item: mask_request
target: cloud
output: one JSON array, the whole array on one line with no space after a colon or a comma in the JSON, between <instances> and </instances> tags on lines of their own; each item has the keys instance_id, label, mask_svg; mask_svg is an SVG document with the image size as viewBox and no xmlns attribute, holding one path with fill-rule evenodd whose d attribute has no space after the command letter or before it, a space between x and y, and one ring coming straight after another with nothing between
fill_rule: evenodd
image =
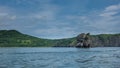
<instances>
[{"instance_id":1,"label":"cloud","mask_svg":"<svg viewBox=\"0 0 120 68\"><path fill-rule=\"evenodd\" d=\"M43 10L43 11L36 13L30 14L32 15L28 16L34 19L42 20L43 21L48 21L56 19L55 18L55 13L57 12L51 11L47 10L49 11L45 10Z\"/></svg>"},{"instance_id":2,"label":"cloud","mask_svg":"<svg viewBox=\"0 0 120 68\"><path fill-rule=\"evenodd\" d=\"M0 6L0 26L1 28L8 25L6 22L6 20L10 19L9 18L8 15L9 17L9 11L7 7Z\"/></svg>"},{"instance_id":3,"label":"cloud","mask_svg":"<svg viewBox=\"0 0 120 68\"><path fill-rule=\"evenodd\" d=\"M109 11L107 12L111 11L115 11L120 9L120 4L116 4L118 5L112 5L105 8L105 11Z\"/></svg>"},{"instance_id":4,"label":"cloud","mask_svg":"<svg viewBox=\"0 0 120 68\"><path fill-rule=\"evenodd\" d=\"M9 15L8 14L8 13L1 12L0 15L0 17L5 16Z\"/></svg>"},{"instance_id":5,"label":"cloud","mask_svg":"<svg viewBox=\"0 0 120 68\"><path fill-rule=\"evenodd\" d=\"M120 25L120 13L119 15L120 11L120 6L119 6L120 4L115 4L117 5L111 5L104 8L104 10L92 11L89 12L89 14L81 15L75 15L67 16L66 18L71 21L72 21L73 24L74 22L75 27L73 28L76 28L75 32L79 32L77 33L82 32L89 32L93 34L109 33L118 33L120 32L119 28L120 30L120 27L117 25Z\"/></svg>"},{"instance_id":6,"label":"cloud","mask_svg":"<svg viewBox=\"0 0 120 68\"><path fill-rule=\"evenodd\" d=\"M118 13L119 12L114 12L116 11L112 12L107 12L100 14L100 16L107 17L113 16L114 15Z\"/></svg>"},{"instance_id":7,"label":"cloud","mask_svg":"<svg viewBox=\"0 0 120 68\"><path fill-rule=\"evenodd\" d=\"M65 27L61 28L53 27L55 28L43 29L37 29L33 32L37 35L41 34L40 35L40 37L45 38L53 38L51 39L60 38L68 38L72 36L70 35L75 36L76 34L76 32L72 29L74 28L69 27ZM67 32L67 33L66 34L66 32ZM49 34L49 35L48 36L48 34Z\"/></svg>"},{"instance_id":8,"label":"cloud","mask_svg":"<svg viewBox=\"0 0 120 68\"><path fill-rule=\"evenodd\" d=\"M21 11L21 10L17 9L19 10L15 10L18 8L16 8L9 6L10 7L2 6L0 4L0 24L2 24L1 28L2 26L3 28L3 23L6 24L10 24L9 26L16 29L16 27L17 25L17 29L21 26L21 27L25 26L23 27L27 26L25 27L29 26L27 27L31 26L30 27L34 25L39 26L35 24L37 23L35 22L40 23L39 25L44 23L48 23L51 22L56 21L56 16L59 11L59 7L55 5L51 4L50 5L50 0L41 1L37 0L33 1L21 0L15 0L16 4L19 4L15 6L21 5L21 7L23 3L31 4L29 3L33 4L31 5L35 7L35 4L41 4L37 6L40 6L35 8L37 9L31 9L34 10L38 10L34 12L30 11L29 12L28 9L30 8L26 9L28 12L25 14L23 13L25 12L22 12ZM8 28L10 27L5 27ZM22 11L23 11L24 11L23 9ZM15 24L16 26L14 26ZM23 29L22 27L21 29Z\"/></svg>"},{"instance_id":9,"label":"cloud","mask_svg":"<svg viewBox=\"0 0 120 68\"><path fill-rule=\"evenodd\" d=\"M120 30L120 27L116 26L119 25L120 25L120 13L119 15L120 11L120 4L116 4L118 5L111 5L107 7L103 10L95 13L97 14L97 15L89 16L92 18L94 16L94 19L90 19L89 22L90 20L90 25L88 25L96 29L97 30L96 33L98 32L99 33L119 33L120 32L119 28Z\"/></svg>"},{"instance_id":10,"label":"cloud","mask_svg":"<svg viewBox=\"0 0 120 68\"><path fill-rule=\"evenodd\" d=\"M116 4L118 5L113 5L106 7L104 11L100 14L100 16L105 17L109 17L117 14L120 13L120 4Z\"/></svg>"},{"instance_id":11,"label":"cloud","mask_svg":"<svg viewBox=\"0 0 120 68\"><path fill-rule=\"evenodd\" d=\"M120 27L117 25L120 25L120 4L111 5L106 7L102 10L97 8L98 9L92 10L86 8L87 2L86 5L82 2L80 3L82 4L81 6L77 0L75 2L73 1L65 1L65 3L61 2L60 0L59 4L57 1L53 2L53 0L29 0L31 1L25 0L12 0L11 2L10 0L9 6L4 6L6 5L1 6L0 4L0 29L15 29L23 32L24 33L33 35L38 37L47 38L57 38L72 37L84 32L86 33L89 32L93 34L106 33L113 33L120 32ZM13 1L15 2L12 2ZM83 6L85 7L82 7Z\"/></svg>"}]
</instances>

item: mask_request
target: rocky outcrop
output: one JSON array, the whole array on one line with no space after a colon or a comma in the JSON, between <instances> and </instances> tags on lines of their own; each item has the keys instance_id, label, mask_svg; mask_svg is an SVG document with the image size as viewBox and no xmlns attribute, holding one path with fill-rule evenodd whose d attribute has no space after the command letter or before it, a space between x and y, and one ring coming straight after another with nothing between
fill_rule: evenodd
<instances>
[{"instance_id":1,"label":"rocky outcrop","mask_svg":"<svg viewBox=\"0 0 120 68\"><path fill-rule=\"evenodd\" d=\"M79 35L76 37L76 42L75 46L78 47L120 47L120 34L106 34L94 35L90 35L88 32L87 34L83 33Z\"/></svg>"},{"instance_id":2,"label":"rocky outcrop","mask_svg":"<svg viewBox=\"0 0 120 68\"><path fill-rule=\"evenodd\" d=\"M86 33L81 33L83 34L78 35L76 39L77 40L77 44L76 47L78 47L89 48L90 46L90 40L91 42L90 37L90 33L84 34Z\"/></svg>"}]
</instances>

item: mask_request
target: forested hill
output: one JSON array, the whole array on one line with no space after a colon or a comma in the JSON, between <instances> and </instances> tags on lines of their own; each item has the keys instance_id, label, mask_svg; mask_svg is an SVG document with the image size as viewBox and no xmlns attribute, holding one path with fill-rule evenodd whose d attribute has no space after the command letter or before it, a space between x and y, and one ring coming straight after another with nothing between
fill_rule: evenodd
<instances>
[{"instance_id":1,"label":"forested hill","mask_svg":"<svg viewBox=\"0 0 120 68\"><path fill-rule=\"evenodd\" d=\"M91 37L91 44L94 48L95 46L100 47L120 47L120 33L118 34L107 34L93 35Z\"/></svg>"},{"instance_id":2,"label":"forested hill","mask_svg":"<svg viewBox=\"0 0 120 68\"><path fill-rule=\"evenodd\" d=\"M47 39L43 39L31 36L24 34L21 33L15 30L0 30L0 46L3 47L33 47L42 46L40 47L44 46L45 47L54 45L52 43L52 40Z\"/></svg>"},{"instance_id":3,"label":"forested hill","mask_svg":"<svg viewBox=\"0 0 120 68\"><path fill-rule=\"evenodd\" d=\"M52 46L61 47L73 47L77 44L76 37L73 38L59 39L54 40L48 39L39 38L24 34L21 33L15 30L0 30L0 47L54 47ZM91 35L91 45L92 47L99 46L97 47L102 46L114 46L112 47L116 46L120 46L120 34L102 34L98 35Z\"/></svg>"},{"instance_id":4,"label":"forested hill","mask_svg":"<svg viewBox=\"0 0 120 68\"><path fill-rule=\"evenodd\" d=\"M0 30L0 47L49 47L58 46L56 45L61 46L67 46L74 40L72 38L66 39L61 39L53 40L40 38L34 37L29 35L23 34L18 31L14 30Z\"/></svg>"}]
</instances>

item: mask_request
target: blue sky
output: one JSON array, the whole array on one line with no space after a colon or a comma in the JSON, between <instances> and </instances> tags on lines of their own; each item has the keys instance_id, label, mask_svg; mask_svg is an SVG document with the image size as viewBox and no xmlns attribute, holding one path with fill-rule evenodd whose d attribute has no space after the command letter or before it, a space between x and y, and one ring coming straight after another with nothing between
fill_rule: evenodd
<instances>
[{"instance_id":1,"label":"blue sky","mask_svg":"<svg viewBox=\"0 0 120 68\"><path fill-rule=\"evenodd\" d=\"M89 32L92 34L112 33L120 33L120 0L0 0L0 30L8 29L14 29L19 31L23 33L38 37L43 38L55 39L62 38L67 38L76 36L81 33L85 32L85 33Z\"/></svg>"}]
</instances>

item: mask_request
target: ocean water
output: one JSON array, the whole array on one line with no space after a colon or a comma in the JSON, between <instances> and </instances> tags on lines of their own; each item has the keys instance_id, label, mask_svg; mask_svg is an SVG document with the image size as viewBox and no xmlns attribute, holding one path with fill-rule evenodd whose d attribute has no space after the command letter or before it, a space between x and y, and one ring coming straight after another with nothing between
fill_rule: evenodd
<instances>
[{"instance_id":1,"label":"ocean water","mask_svg":"<svg viewBox=\"0 0 120 68\"><path fill-rule=\"evenodd\" d=\"M11 48L7 47L9 48L0 48L0 68L120 68L120 47L106 47L90 48L85 48L87 49L81 48L46 48L32 47L34 48L28 47L17 47Z\"/></svg>"}]
</instances>

